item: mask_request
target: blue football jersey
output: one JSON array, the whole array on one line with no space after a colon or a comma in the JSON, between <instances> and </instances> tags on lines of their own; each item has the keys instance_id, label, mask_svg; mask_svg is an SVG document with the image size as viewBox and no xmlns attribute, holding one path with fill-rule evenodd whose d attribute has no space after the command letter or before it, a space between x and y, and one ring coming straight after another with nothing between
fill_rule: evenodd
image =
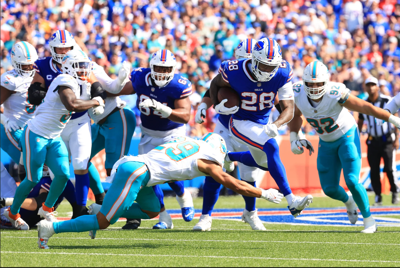
<instances>
[{"instance_id":1,"label":"blue football jersey","mask_svg":"<svg viewBox=\"0 0 400 268\"><path fill-rule=\"evenodd\" d=\"M37 73L41 76L42 76L45 82L46 89L48 89L53 80L60 74L62 74L61 70L60 70L52 60L52 57L46 57L44 58L40 58L35 62L34 67Z\"/></svg>"},{"instance_id":2,"label":"blue football jersey","mask_svg":"<svg viewBox=\"0 0 400 268\"><path fill-rule=\"evenodd\" d=\"M43 58L39 58L34 64L34 67L36 71L39 75L43 77L45 84L46 89L48 89L53 80L60 74L62 74L62 72L53 61L51 57L47 57ZM71 119L72 120L80 117L86 113L88 111L85 111L81 112L77 112L72 114Z\"/></svg>"},{"instance_id":3,"label":"blue football jersey","mask_svg":"<svg viewBox=\"0 0 400 268\"><path fill-rule=\"evenodd\" d=\"M153 99L173 109L175 108L174 104L175 100L185 98L192 94L192 86L191 82L179 74L175 74L171 82L166 86L161 88L153 84L151 77L151 68L136 68L131 74L131 79L132 85L138 97L137 100L137 106L138 108L140 103L147 99ZM142 125L146 128L158 131L166 131L180 127L184 124L174 122L167 118L163 118L160 113L149 108L140 108Z\"/></svg>"},{"instance_id":4,"label":"blue football jersey","mask_svg":"<svg viewBox=\"0 0 400 268\"><path fill-rule=\"evenodd\" d=\"M274 105L275 98L277 93L280 88L291 81L293 74L291 67L284 59L275 75L269 82L259 82L252 76L251 65L251 59L239 59L241 60L226 61L222 63L219 71L226 82L230 84L233 89L239 94L241 103L239 111L233 115L233 119L244 120L248 120L262 124L267 124L269 119L270 112Z\"/></svg>"}]
</instances>

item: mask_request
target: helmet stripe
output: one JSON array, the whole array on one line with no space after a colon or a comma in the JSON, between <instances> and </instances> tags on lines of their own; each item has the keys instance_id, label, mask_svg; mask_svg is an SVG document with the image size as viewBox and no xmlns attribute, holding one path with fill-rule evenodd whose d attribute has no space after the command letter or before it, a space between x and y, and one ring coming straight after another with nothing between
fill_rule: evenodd
<instances>
[{"instance_id":1,"label":"helmet stripe","mask_svg":"<svg viewBox=\"0 0 400 268\"><path fill-rule=\"evenodd\" d=\"M24 41L20 42L22 43L26 51L26 55L28 60L32 60L31 59L30 53L28 47Z\"/></svg>"},{"instance_id":2,"label":"helmet stripe","mask_svg":"<svg viewBox=\"0 0 400 268\"><path fill-rule=\"evenodd\" d=\"M269 37L268 39L269 50L268 57L269 59L273 59L273 39L272 41Z\"/></svg>"},{"instance_id":3,"label":"helmet stripe","mask_svg":"<svg viewBox=\"0 0 400 268\"><path fill-rule=\"evenodd\" d=\"M207 139L214 133L210 133L206 135L203 139L203 141L207 141Z\"/></svg>"},{"instance_id":4,"label":"helmet stripe","mask_svg":"<svg viewBox=\"0 0 400 268\"><path fill-rule=\"evenodd\" d=\"M317 78L317 61L314 61L313 67L312 78L315 79Z\"/></svg>"},{"instance_id":5,"label":"helmet stripe","mask_svg":"<svg viewBox=\"0 0 400 268\"><path fill-rule=\"evenodd\" d=\"M60 31L61 43L66 43L65 32L66 31L62 30Z\"/></svg>"},{"instance_id":6,"label":"helmet stripe","mask_svg":"<svg viewBox=\"0 0 400 268\"><path fill-rule=\"evenodd\" d=\"M247 41L247 53L251 53L251 42L252 40L251 39L247 39L246 43Z\"/></svg>"},{"instance_id":7,"label":"helmet stripe","mask_svg":"<svg viewBox=\"0 0 400 268\"><path fill-rule=\"evenodd\" d=\"M161 61L165 62L166 60L166 54L167 54L165 49L164 48L161 52Z\"/></svg>"}]
</instances>

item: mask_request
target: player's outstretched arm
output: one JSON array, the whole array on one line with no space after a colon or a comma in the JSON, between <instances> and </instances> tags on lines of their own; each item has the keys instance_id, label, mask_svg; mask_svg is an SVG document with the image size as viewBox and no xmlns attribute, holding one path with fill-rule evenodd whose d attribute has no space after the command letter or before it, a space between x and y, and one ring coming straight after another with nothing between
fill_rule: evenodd
<instances>
[{"instance_id":1,"label":"player's outstretched arm","mask_svg":"<svg viewBox=\"0 0 400 268\"><path fill-rule=\"evenodd\" d=\"M375 106L370 103L360 99L350 94L348 98L342 105L345 107L350 110L359 112L367 115L371 115L379 119L381 119L389 122L393 124L398 128L400 128L400 118L394 116L389 112L388 111Z\"/></svg>"},{"instance_id":2,"label":"player's outstretched arm","mask_svg":"<svg viewBox=\"0 0 400 268\"><path fill-rule=\"evenodd\" d=\"M226 187L244 196L262 198L274 203L280 203L283 197L283 195L274 189L265 190L254 187L243 181L238 180L223 171L221 166L216 163L212 161L203 159L198 160L198 167L199 171L209 175L216 181L220 183Z\"/></svg>"},{"instance_id":3,"label":"player's outstretched arm","mask_svg":"<svg viewBox=\"0 0 400 268\"><path fill-rule=\"evenodd\" d=\"M77 99L75 95L75 94L71 88L64 86L61 86L57 87L58 93L59 91L60 98L66 109L70 111L79 112L85 111L93 107L104 105L104 102L101 97L96 97L90 100L85 100Z\"/></svg>"},{"instance_id":4,"label":"player's outstretched arm","mask_svg":"<svg viewBox=\"0 0 400 268\"><path fill-rule=\"evenodd\" d=\"M398 94L388 102L384 107L384 109L389 111L391 114L395 114L400 108L400 94Z\"/></svg>"},{"instance_id":5,"label":"player's outstretched arm","mask_svg":"<svg viewBox=\"0 0 400 268\"><path fill-rule=\"evenodd\" d=\"M201 124L203 123L205 118L206 118L206 112L212 105L212 101L210 97L210 90L207 90L200 104L197 109L195 117L195 122L199 124Z\"/></svg>"},{"instance_id":6,"label":"player's outstretched arm","mask_svg":"<svg viewBox=\"0 0 400 268\"><path fill-rule=\"evenodd\" d=\"M115 96L128 95L135 94L136 92L134 89L131 81L128 81L123 87L121 91L120 92L116 94L114 93L110 93L107 89L106 87L107 95L108 96L110 97Z\"/></svg>"}]
</instances>

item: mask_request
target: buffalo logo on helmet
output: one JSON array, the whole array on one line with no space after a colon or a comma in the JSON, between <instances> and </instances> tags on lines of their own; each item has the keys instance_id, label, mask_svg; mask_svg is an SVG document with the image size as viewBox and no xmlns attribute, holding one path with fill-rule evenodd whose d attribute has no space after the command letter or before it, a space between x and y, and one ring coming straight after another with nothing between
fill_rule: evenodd
<instances>
[{"instance_id":1,"label":"buffalo logo on helmet","mask_svg":"<svg viewBox=\"0 0 400 268\"><path fill-rule=\"evenodd\" d=\"M264 48L264 43L263 41L259 41L255 44L254 49L256 51L262 51Z\"/></svg>"},{"instance_id":2,"label":"buffalo logo on helmet","mask_svg":"<svg viewBox=\"0 0 400 268\"><path fill-rule=\"evenodd\" d=\"M237 47L237 49L241 48L243 46L243 42L239 43L239 45Z\"/></svg>"},{"instance_id":3,"label":"buffalo logo on helmet","mask_svg":"<svg viewBox=\"0 0 400 268\"><path fill-rule=\"evenodd\" d=\"M54 33L51 38L51 41L55 39L56 37L56 33Z\"/></svg>"}]
</instances>

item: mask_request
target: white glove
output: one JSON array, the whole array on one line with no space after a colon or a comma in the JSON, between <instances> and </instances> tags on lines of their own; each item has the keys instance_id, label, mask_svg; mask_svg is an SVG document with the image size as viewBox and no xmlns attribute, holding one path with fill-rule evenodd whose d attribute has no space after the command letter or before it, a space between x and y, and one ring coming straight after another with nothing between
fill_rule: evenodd
<instances>
[{"instance_id":1,"label":"white glove","mask_svg":"<svg viewBox=\"0 0 400 268\"><path fill-rule=\"evenodd\" d=\"M204 118L206 118L206 114L207 108L208 110L207 104L202 102L198 107L195 117L195 122L199 124L202 124L204 122Z\"/></svg>"},{"instance_id":2,"label":"white glove","mask_svg":"<svg viewBox=\"0 0 400 268\"><path fill-rule=\"evenodd\" d=\"M142 102L139 105L140 108L151 108L156 111L160 112L163 118L167 118L171 115L172 111L173 110L169 107L153 99L147 99Z\"/></svg>"},{"instance_id":3,"label":"white glove","mask_svg":"<svg viewBox=\"0 0 400 268\"><path fill-rule=\"evenodd\" d=\"M304 147L309 150L309 154L311 157L311 155L314 151L312 144L305 138L304 134L303 134L300 130L299 135L297 133L293 132L290 133L291 151L295 154L302 154L304 151Z\"/></svg>"},{"instance_id":4,"label":"white glove","mask_svg":"<svg viewBox=\"0 0 400 268\"><path fill-rule=\"evenodd\" d=\"M388 122L393 124L395 127L400 128L400 118L393 115L390 115Z\"/></svg>"},{"instance_id":5,"label":"white glove","mask_svg":"<svg viewBox=\"0 0 400 268\"><path fill-rule=\"evenodd\" d=\"M228 153L227 151L224 162L224 167L226 171L227 173L228 171L228 173L233 171L235 167L234 164L235 163L231 161L228 155Z\"/></svg>"},{"instance_id":6,"label":"white glove","mask_svg":"<svg viewBox=\"0 0 400 268\"><path fill-rule=\"evenodd\" d=\"M22 128L17 124L17 123L9 118L3 114L1 114L1 122L4 126L9 132L15 131Z\"/></svg>"},{"instance_id":7,"label":"white glove","mask_svg":"<svg viewBox=\"0 0 400 268\"><path fill-rule=\"evenodd\" d=\"M273 203L278 204L280 203L284 196L279 191L275 189L271 189L265 190L262 189L262 191L261 198L265 199Z\"/></svg>"},{"instance_id":8,"label":"white glove","mask_svg":"<svg viewBox=\"0 0 400 268\"><path fill-rule=\"evenodd\" d=\"M131 71L131 63L127 62L129 61L124 61L120 70L119 71L118 75L118 79L121 84L127 79Z\"/></svg>"},{"instance_id":9,"label":"white glove","mask_svg":"<svg viewBox=\"0 0 400 268\"><path fill-rule=\"evenodd\" d=\"M277 136L278 134L278 127L274 124L268 124L264 126L264 130L269 137L273 138Z\"/></svg>"},{"instance_id":10,"label":"white glove","mask_svg":"<svg viewBox=\"0 0 400 268\"><path fill-rule=\"evenodd\" d=\"M238 105L230 108L225 107L224 105L228 100L229 99L224 99L217 105L215 107L216 112L220 114L227 115L233 114L237 112L239 109Z\"/></svg>"},{"instance_id":11,"label":"white glove","mask_svg":"<svg viewBox=\"0 0 400 268\"><path fill-rule=\"evenodd\" d=\"M105 104L103 99L102 98L98 96L99 97L95 97L91 100L95 100L99 102L99 106L93 107L92 108L93 114L96 115L100 115L104 113Z\"/></svg>"}]
</instances>

